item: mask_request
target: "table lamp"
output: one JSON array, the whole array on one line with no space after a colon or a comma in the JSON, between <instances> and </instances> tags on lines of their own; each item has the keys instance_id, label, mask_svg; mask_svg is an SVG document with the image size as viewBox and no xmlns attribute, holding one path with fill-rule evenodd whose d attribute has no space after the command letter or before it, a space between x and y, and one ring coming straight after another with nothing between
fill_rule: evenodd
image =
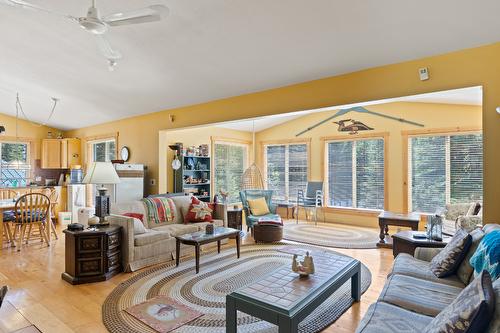
<instances>
[{"instance_id":1,"label":"table lamp","mask_svg":"<svg viewBox=\"0 0 500 333\"><path fill-rule=\"evenodd\" d=\"M109 215L110 203L110 199L104 184L116 184L120 182L120 179L112 163L110 162L92 162L83 180L83 184L94 184L98 185L97 189L98 193L95 198L95 214L99 217L101 225L103 224L105 217Z\"/></svg>"}]
</instances>

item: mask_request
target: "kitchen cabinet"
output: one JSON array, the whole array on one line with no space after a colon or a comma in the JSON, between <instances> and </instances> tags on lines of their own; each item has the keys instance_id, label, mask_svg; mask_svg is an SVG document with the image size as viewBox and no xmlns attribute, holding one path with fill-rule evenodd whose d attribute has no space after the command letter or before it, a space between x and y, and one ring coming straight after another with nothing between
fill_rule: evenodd
<instances>
[{"instance_id":1,"label":"kitchen cabinet","mask_svg":"<svg viewBox=\"0 0 500 333\"><path fill-rule=\"evenodd\" d=\"M46 169L67 169L74 165L81 165L81 144L80 139L74 138L68 138L66 139L46 139L42 140L41 168Z\"/></svg>"}]
</instances>

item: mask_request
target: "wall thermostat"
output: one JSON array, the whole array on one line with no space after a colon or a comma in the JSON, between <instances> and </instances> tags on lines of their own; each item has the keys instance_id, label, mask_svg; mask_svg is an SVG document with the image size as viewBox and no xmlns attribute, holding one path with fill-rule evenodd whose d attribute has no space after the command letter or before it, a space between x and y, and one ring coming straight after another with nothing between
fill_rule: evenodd
<instances>
[{"instance_id":1,"label":"wall thermostat","mask_svg":"<svg viewBox=\"0 0 500 333\"><path fill-rule=\"evenodd\" d=\"M423 81L428 80L429 78L429 72L427 67L423 67L425 68L420 68L419 71L420 80Z\"/></svg>"}]
</instances>

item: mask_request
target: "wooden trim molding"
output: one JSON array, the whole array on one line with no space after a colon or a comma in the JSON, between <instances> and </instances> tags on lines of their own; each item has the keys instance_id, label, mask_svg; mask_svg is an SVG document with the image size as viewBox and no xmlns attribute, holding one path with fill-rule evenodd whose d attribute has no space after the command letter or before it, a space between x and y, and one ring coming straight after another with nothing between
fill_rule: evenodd
<instances>
[{"instance_id":1,"label":"wooden trim molding","mask_svg":"<svg viewBox=\"0 0 500 333\"><path fill-rule=\"evenodd\" d=\"M215 143L216 142L230 143L234 143L244 145L251 145L252 143L252 141L248 140L233 138L219 137L215 136L211 136L211 141Z\"/></svg>"},{"instance_id":2,"label":"wooden trim molding","mask_svg":"<svg viewBox=\"0 0 500 333\"><path fill-rule=\"evenodd\" d=\"M285 139L269 140L265 140L258 142L262 145L274 145L293 144L303 143L307 143L311 144L312 138L308 137L310 138L297 138Z\"/></svg>"},{"instance_id":3,"label":"wooden trim molding","mask_svg":"<svg viewBox=\"0 0 500 333\"><path fill-rule=\"evenodd\" d=\"M401 131L402 139L403 177L403 212L408 214L409 210L409 180L408 176L409 170L409 158L408 154L409 142L409 138L413 136L422 136L445 135L461 134L482 132L482 127L452 127L450 128L439 128L427 129L409 130L405 130Z\"/></svg>"},{"instance_id":4,"label":"wooden trim molding","mask_svg":"<svg viewBox=\"0 0 500 333\"><path fill-rule=\"evenodd\" d=\"M382 210L360 209L361 208L339 207L329 207L328 206L321 208L323 209L325 213L340 214L350 215L361 216L374 217L378 217L382 211Z\"/></svg>"},{"instance_id":5,"label":"wooden trim molding","mask_svg":"<svg viewBox=\"0 0 500 333\"><path fill-rule=\"evenodd\" d=\"M103 141L107 139L113 139L118 140L119 134L119 132L113 132L111 133L110 133L98 135L86 137L83 140L87 142L98 141Z\"/></svg>"},{"instance_id":6,"label":"wooden trim molding","mask_svg":"<svg viewBox=\"0 0 500 333\"><path fill-rule=\"evenodd\" d=\"M329 201L327 188L328 186L328 163L326 162L327 154L326 146L329 142L336 141L349 141L364 140L374 138L378 138L383 139L384 143L384 209L389 211L389 138L390 132L378 132L374 133L365 133L354 136L341 135L331 136L325 136L320 138L321 144L321 169L324 171L322 176L324 183L325 202ZM352 210L360 210L357 208L347 208ZM340 209L333 207L327 207L334 209ZM368 211L365 209L361 209L361 211ZM339 208L342 209L347 209L345 208Z\"/></svg>"}]
</instances>

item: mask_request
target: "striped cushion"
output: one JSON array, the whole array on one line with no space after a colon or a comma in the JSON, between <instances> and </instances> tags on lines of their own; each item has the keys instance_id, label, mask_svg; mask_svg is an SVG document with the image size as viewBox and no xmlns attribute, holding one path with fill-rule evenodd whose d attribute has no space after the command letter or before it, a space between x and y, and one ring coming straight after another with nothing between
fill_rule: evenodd
<instances>
[{"instance_id":1,"label":"striped cushion","mask_svg":"<svg viewBox=\"0 0 500 333\"><path fill-rule=\"evenodd\" d=\"M153 224L160 225L168 223L172 223L174 219L175 206L173 202L170 198L158 197L151 198L143 198L142 200L144 204L149 224Z\"/></svg>"}]
</instances>

